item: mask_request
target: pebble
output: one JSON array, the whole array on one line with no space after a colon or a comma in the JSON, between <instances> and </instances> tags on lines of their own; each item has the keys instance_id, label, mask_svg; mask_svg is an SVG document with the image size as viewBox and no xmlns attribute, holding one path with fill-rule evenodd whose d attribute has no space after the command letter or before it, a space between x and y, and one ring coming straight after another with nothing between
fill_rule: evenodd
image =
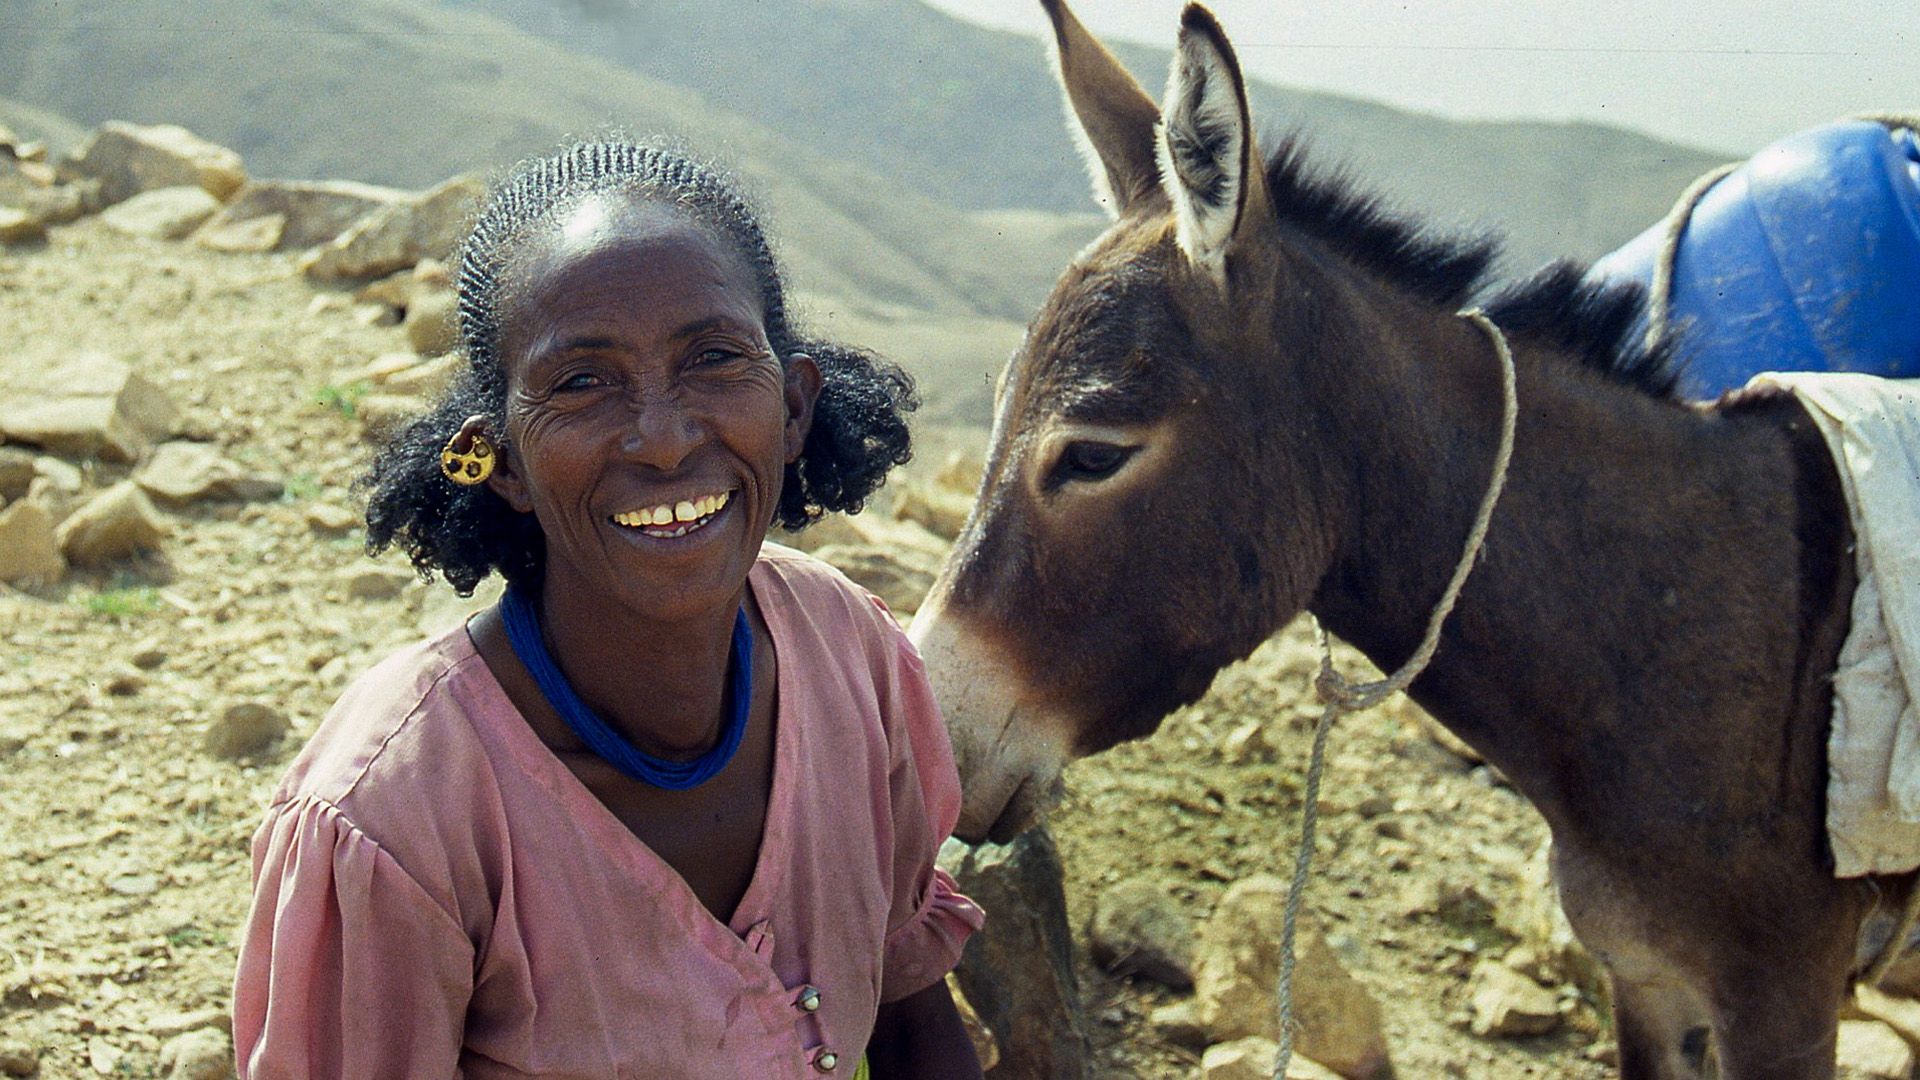
<instances>
[{"instance_id":1,"label":"pebble","mask_svg":"<svg viewBox=\"0 0 1920 1080\"><path fill-rule=\"evenodd\" d=\"M306 508L305 519L310 528L318 532L334 534L346 532L358 526L361 522L359 515L348 509L330 503L318 502Z\"/></svg>"},{"instance_id":2,"label":"pebble","mask_svg":"<svg viewBox=\"0 0 1920 1080\"><path fill-rule=\"evenodd\" d=\"M218 1027L204 1027L178 1035L167 1042L161 1049L160 1060L168 1080L230 1080L234 1075L234 1057L230 1039L227 1033Z\"/></svg>"},{"instance_id":3,"label":"pebble","mask_svg":"<svg viewBox=\"0 0 1920 1080\"><path fill-rule=\"evenodd\" d=\"M368 600L383 600L398 597L408 585L417 579L417 575L409 571L378 567L350 567L342 573L341 578L348 596L355 599Z\"/></svg>"},{"instance_id":4,"label":"pebble","mask_svg":"<svg viewBox=\"0 0 1920 1080\"><path fill-rule=\"evenodd\" d=\"M241 702L231 706L209 727L202 746L217 758L235 760L259 755L269 749L283 737L291 726L285 714L269 706L256 702Z\"/></svg>"},{"instance_id":5,"label":"pebble","mask_svg":"<svg viewBox=\"0 0 1920 1080\"><path fill-rule=\"evenodd\" d=\"M15 1043L0 1044L0 1073L10 1077L30 1077L35 1075L39 1068L38 1054L33 1050L21 1044Z\"/></svg>"},{"instance_id":6,"label":"pebble","mask_svg":"<svg viewBox=\"0 0 1920 1080\"><path fill-rule=\"evenodd\" d=\"M132 897L140 897L152 895L160 889L160 882L157 876L148 874L132 874L114 877L107 882L107 888L116 894Z\"/></svg>"},{"instance_id":7,"label":"pebble","mask_svg":"<svg viewBox=\"0 0 1920 1080\"><path fill-rule=\"evenodd\" d=\"M1482 1036L1513 1037L1545 1034L1559 1025L1560 1017L1557 997L1539 984L1495 961L1482 961L1475 968L1468 987L1471 1015L1470 1026L1474 1034Z\"/></svg>"}]
</instances>

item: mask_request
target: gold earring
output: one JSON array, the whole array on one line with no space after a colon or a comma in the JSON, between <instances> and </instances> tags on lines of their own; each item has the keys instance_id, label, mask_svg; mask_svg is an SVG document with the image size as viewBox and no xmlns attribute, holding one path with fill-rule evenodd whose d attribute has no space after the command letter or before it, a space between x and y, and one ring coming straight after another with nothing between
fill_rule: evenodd
<instances>
[{"instance_id":1,"label":"gold earring","mask_svg":"<svg viewBox=\"0 0 1920 1080\"><path fill-rule=\"evenodd\" d=\"M442 451L440 462L443 473L452 482L464 486L478 485L488 479L493 471L496 457L493 446L485 436L476 433L471 436L469 449L464 453L456 449L464 433L456 433Z\"/></svg>"}]
</instances>

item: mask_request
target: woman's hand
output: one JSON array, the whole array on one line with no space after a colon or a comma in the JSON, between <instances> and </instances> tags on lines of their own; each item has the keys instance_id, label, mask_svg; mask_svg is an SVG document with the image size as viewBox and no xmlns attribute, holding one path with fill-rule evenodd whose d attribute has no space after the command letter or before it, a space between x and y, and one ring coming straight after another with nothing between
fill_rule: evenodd
<instances>
[{"instance_id":1,"label":"woman's hand","mask_svg":"<svg viewBox=\"0 0 1920 1080\"><path fill-rule=\"evenodd\" d=\"M981 1080L982 1068L943 978L908 997L880 1006L867 1054L872 1080Z\"/></svg>"}]
</instances>

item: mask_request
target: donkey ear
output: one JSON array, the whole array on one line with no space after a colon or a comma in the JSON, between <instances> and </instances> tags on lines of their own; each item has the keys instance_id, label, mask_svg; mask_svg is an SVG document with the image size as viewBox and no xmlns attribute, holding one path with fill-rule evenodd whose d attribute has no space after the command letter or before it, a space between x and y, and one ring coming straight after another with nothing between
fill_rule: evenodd
<instances>
[{"instance_id":1,"label":"donkey ear","mask_svg":"<svg viewBox=\"0 0 1920 1080\"><path fill-rule=\"evenodd\" d=\"M1113 54L1080 23L1063 0L1041 0L1054 28L1052 59L1065 96L1069 123L1091 174L1095 199L1115 218L1139 201L1156 189L1155 126L1160 113L1150 97Z\"/></svg>"},{"instance_id":2,"label":"donkey ear","mask_svg":"<svg viewBox=\"0 0 1920 1080\"><path fill-rule=\"evenodd\" d=\"M1157 143L1161 181L1175 208L1178 243L1192 261L1224 281L1225 262L1237 236L1264 213L1268 196L1252 135L1245 83L1235 55L1214 15L1199 3L1189 3L1184 12Z\"/></svg>"}]
</instances>

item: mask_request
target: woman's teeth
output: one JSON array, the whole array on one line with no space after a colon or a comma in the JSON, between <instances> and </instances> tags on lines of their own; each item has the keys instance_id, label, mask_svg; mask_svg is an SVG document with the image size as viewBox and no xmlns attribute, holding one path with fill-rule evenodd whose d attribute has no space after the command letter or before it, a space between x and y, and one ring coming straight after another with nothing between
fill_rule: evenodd
<instances>
[{"instance_id":1,"label":"woman's teeth","mask_svg":"<svg viewBox=\"0 0 1920 1080\"><path fill-rule=\"evenodd\" d=\"M621 526L643 528L651 535L666 537L680 536L702 527L730 501L731 491L689 500L683 500L674 505L663 504L613 515L612 521Z\"/></svg>"}]
</instances>

